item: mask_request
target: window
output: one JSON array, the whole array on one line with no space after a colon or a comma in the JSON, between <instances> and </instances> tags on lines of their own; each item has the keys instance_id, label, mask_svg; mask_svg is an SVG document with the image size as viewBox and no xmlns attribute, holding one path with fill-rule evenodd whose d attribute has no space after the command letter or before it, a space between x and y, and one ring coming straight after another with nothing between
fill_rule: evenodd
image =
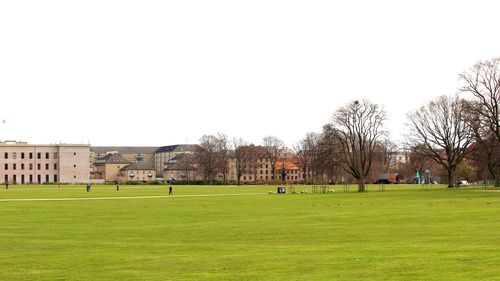
<instances>
[{"instance_id":1,"label":"window","mask_svg":"<svg viewBox=\"0 0 500 281\"><path fill-rule=\"evenodd\" d=\"M33 183L33 175L29 175L29 183Z\"/></svg>"},{"instance_id":2,"label":"window","mask_svg":"<svg viewBox=\"0 0 500 281\"><path fill-rule=\"evenodd\" d=\"M76 156L76 152L75 151L74 156Z\"/></svg>"},{"instance_id":3,"label":"window","mask_svg":"<svg viewBox=\"0 0 500 281\"><path fill-rule=\"evenodd\" d=\"M29 154L29 159L33 159L33 154L31 151Z\"/></svg>"},{"instance_id":4,"label":"window","mask_svg":"<svg viewBox=\"0 0 500 281\"><path fill-rule=\"evenodd\" d=\"M18 153L14 152L13 151L12 156L13 159L17 159L17 154Z\"/></svg>"},{"instance_id":5,"label":"window","mask_svg":"<svg viewBox=\"0 0 500 281\"><path fill-rule=\"evenodd\" d=\"M4 169L7 170L8 170L8 163L5 163L4 165Z\"/></svg>"},{"instance_id":6,"label":"window","mask_svg":"<svg viewBox=\"0 0 500 281\"><path fill-rule=\"evenodd\" d=\"M58 164L54 163L54 170L57 170L57 165Z\"/></svg>"},{"instance_id":7,"label":"window","mask_svg":"<svg viewBox=\"0 0 500 281\"><path fill-rule=\"evenodd\" d=\"M76 168L76 164L75 163L74 168Z\"/></svg>"},{"instance_id":8,"label":"window","mask_svg":"<svg viewBox=\"0 0 500 281\"><path fill-rule=\"evenodd\" d=\"M8 159L8 152L5 152L4 155L4 159Z\"/></svg>"},{"instance_id":9,"label":"window","mask_svg":"<svg viewBox=\"0 0 500 281\"><path fill-rule=\"evenodd\" d=\"M16 163L13 163L13 170L16 170Z\"/></svg>"},{"instance_id":10,"label":"window","mask_svg":"<svg viewBox=\"0 0 500 281\"><path fill-rule=\"evenodd\" d=\"M39 162L37 165L37 170L41 170L41 165Z\"/></svg>"},{"instance_id":11,"label":"window","mask_svg":"<svg viewBox=\"0 0 500 281\"><path fill-rule=\"evenodd\" d=\"M37 154L37 159L41 159L41 154L39 151Z\"/></svg>"},{"instance_id":12,"label":"window","mask_svg":"<svg viewBox=\"0 0 500 281\"><path fill-rule=\"evenodd\" d=\"M50 175L46 175L45 180L45 182L49 182L50 181L49 176Z\"/></svg>"},{"instance_id":13,"label":"window","mask_svg":"<svg viewBox=\"0 0 500 281\"><path fill-rule=\"evenodd\" d=\"M25 164L23 163L21 163L21 170L24 170L25 168Z\"/></svg>"},{"instance_id":14,"label":"window","mask_svg":"<svg viewBox=\"0 0 500 281\"><path fill-rule=\"evenodd\" d=\"M55 151L53 157L54 155L54 159L57 159L58 157L58 153L56 152Z\"/></svg>"},{"instance_id":15,"label":"window","mask_svg":"<svg viewBox=\"0 0 500 281\"><path fill-rule=\"evenodd\" d=\"M49 165L47 162L45 165L45 169L48 170L49 170Z\"/></svg>"},{"instance_id":16,"label":"window","mask_svg":"<svg viewBox=\"0 0 500 281\"><path fill-rule=\"evenodd\" d=\"M29 165L29 170L33 170L33 165L31 162ZM32 181L33 180L29 181L32 182Z\"/></svg>"},{"instance_id":17,"label":"window","mask_svg":"<svg viewBox=\"0 0 500 281\"><path fill-rule=\"evenodd\" d=\"M23 151L21 154L21 159L25 159L25 154Z\"/></svg>"},{"instance_id":18,"label":"window","mask_svg":"<svg viewBox=\"0 0 500 281\"><path fill-rule=\"evenodd\" d=\"M49 154L47 151L45 154L45 159L49 159Z\"/></svg>"},{"instance_id":19,"label":"window","mask_svg":"<svg viewBox=\"0 0 500 281\"><path fill-rule=\"evenodd\" d=\"M40 184L41 182L41 175L37 175L37 183Z\"/></svg>"},{"instance_id":20,"label":"window","mask_svg":"<svg viewBox=\"0 0 500 281\"><path fill-rule=\"evenodd\" d=\"M55 175L52 177L54 178L54 182L58 182L58 177L59 176Z\"/></svg>"}]
</instances>

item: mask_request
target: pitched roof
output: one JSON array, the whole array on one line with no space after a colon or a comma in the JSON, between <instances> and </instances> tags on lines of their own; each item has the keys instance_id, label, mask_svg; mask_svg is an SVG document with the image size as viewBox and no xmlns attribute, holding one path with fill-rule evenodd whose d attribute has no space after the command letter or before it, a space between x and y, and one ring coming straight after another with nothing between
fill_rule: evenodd
<instances>
[{"instance_id":1,"label":"pitched roof","mask_svg":"<svg viewBox=\"0 0 500 281\"><path fill-rule=\"evenodd\" d=\"M180 144L176 145L172 145L159 147L156 151L156 153L171 152L194 152L199 147L198 145L186 144Z\"/></svg>"},{"instance_id":2,"label":"pitched roof","mask_svg":"<svg viewBox=\"0 0 500 281\"><path fill-rule=\"evenodd\" d=\"M130 165L126 166L119 170L152 170L156 169L153 167L155 166L150 163L146 163L140 162L142 163L134 163Z\"/></svg>"},{"instance_id":3,"label":"pitched roof","mask_svg":"<svg viewBox=\"0 0 500 281\"><path fill-rule=\"evenodd\" d=\"M107 154L106 156L96 159L96 163L119 164L130 164L130 162L124 158L121 154L117 153L113 153L115 154Z\"/></svg>"},{"instance_id":4,"label":"pitched roof","mask_svg":"<svg viewBox=\"0 0 500 281\"><path fill-rule=\"evenodd\" d=\"M300 170L299 167L292 162L291 161L287 161L279 160L278 162L277 160L275 166L277 170L282 170L284 166L285 171L286 170Z\"/></svg>"}]
</instances>

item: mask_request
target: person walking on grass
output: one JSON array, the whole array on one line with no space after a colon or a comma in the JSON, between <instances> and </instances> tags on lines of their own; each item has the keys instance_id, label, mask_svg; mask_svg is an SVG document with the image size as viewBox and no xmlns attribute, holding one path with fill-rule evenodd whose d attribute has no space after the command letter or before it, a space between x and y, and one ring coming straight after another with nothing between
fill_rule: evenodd
<instances>
[{"instance_id":1,"label":"person walking on grass","mask_svg":"<svg viewBox=\"0 0 500 281\"><path fill-rule=\"evenodd\" d=\"M169 195L173 195L173 189L172 185L170 185L169 190Z\"/></svg>"},{"instance_id":2,"label":"person walking on grass","mask_svg":"<svg viewBox=\"0 0 500 281\"><path fill-rule=\"evenodd\" d=\"M86 191L89 192L90 192L90 184L87 184L86 187Z\"/></svg>"}]
</instances>

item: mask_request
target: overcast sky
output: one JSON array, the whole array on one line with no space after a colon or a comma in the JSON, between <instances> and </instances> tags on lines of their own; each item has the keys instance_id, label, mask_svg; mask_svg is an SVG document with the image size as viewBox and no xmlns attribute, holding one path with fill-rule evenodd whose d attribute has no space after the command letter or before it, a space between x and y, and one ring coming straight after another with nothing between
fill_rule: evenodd
<instances>
[{"instance_id":1,"label":"overcast sky","mask_svg":"<svg viewBox=\"0 0 500 281\"><path fill-rule=\"evenodd\" d=\"M235 1L0 1L0 120L0 140L20 140L32 143L89 143L93 145L121 145L154 146L197 142L202 135L221 133L259 144L265 135L277 136L290 147L308 132L319 132L338 107L353 99L369 99L384 106L391 119L385 124L394 140L401 139L405 129L406 112L439 95L456 93L459 74L478 61L500 56L499 15L500 1L351 1Z\"/></svg>"}]
</instances>

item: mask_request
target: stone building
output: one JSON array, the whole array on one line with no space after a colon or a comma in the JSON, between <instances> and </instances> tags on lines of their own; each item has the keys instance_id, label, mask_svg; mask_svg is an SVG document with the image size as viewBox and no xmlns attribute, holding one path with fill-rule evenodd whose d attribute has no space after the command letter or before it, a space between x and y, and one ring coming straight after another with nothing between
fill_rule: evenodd
<instances>
[{"instance_id":1,"label":"stone building","mask_svg":"<svg viewBox=\"0 0 500 281\"><path fill-rule=\"evenodd\" d=\"M140 182L149 182L155 180L156 176L155 166L150 163L134 163L126 166L121 168L118 174L118 181L123 182L131 182L135 181Z\"/></svg>"},{"instance_id":2,"label":"stone building","mask_svg":"<svg viewBox=\"0 0 500 281\"><path fill-rule=\"evenodd\" d=\"M112 181L119 181L119 173L122 168L131 164L131 162L124 158L121 154L117 153L112 153L96 159L94 163L92 173L91 172L92 179L101 179L109 182Z\"/></svg>"},{"instance_id":3,"label":"stone building","mask_svg":"<svg viewBox=\"0 0 500 281\"><path fill-rule=\"evenodd\" d=\"M90 155L89 145L81 144L61 144L39 145L29 144L25 142L5 141L7 142L0 142L0 183L21 184L36 183L40 184L49 182L54 183L85 183L89 181L90 177L89 161Z\"/></svg>"}]
</instances>

